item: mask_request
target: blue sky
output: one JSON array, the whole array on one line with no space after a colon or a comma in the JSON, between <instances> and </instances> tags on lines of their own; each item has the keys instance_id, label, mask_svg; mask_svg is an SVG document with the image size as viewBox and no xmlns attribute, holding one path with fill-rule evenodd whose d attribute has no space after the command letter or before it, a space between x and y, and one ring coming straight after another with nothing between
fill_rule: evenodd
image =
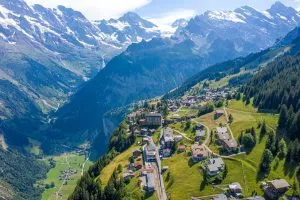
<instances>
[{"instance_id":1,"label":"blue sky","mask_svg":"<svg viewBox=\"0 0 300 200\"><path fill-rule=\"evenodd\" d=\"M189 18L197 14L201 14L207 10L231 10L244 5L248 5L259 10L265 10L271 6L276 0L24 0L31 4L41 4L47 7L55 7L58 5L63 5L74 9L80 11L91 20L95 20L113 18L119 17L130 10L138 13L143 17L154 20L154 21L166 24L178 18ZM281 0L283 4L296 8L300 8L300 0Z\"/></svg>"}]
</instances>

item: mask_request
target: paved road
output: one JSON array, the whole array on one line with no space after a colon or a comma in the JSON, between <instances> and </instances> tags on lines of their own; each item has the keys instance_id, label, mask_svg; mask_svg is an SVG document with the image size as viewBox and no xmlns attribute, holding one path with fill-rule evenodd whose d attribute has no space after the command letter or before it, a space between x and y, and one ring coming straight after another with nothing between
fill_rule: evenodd
<instances>
[{"instance_id":1,"label":"paved road","mask_svg":"<svg viewBox=\"0 0 300 200\"><path fill-rule=\"evenodd\" d=\"M145 165L146 166L151 166L154 170L155 181L155 185L159 200L167 200L167 195L165 190L163 178L162 173L161 161L159 155L159 151L160 145L156 146L154 142L152 137L148 137L149 139L150 145L154 145L152 146L156 147L156 162L152 162L150 163L145 160L144 159ZM143 149L144 158L146 158L145 154L145 150L146 144L145 146L144 144Z\"/></svg>"},{"instance_id":2,"label":"paved road","mask_svg":"<svg viewBox=\"0 0 300 200\"><path fill-rule=\"evenodd\" d=\"M164 183L162 173L161 161L159 156L159 152L160 144L157 145L159 146L156 146L152 138L153 137L150 137L149 140L151 144L152 145L156 147L156 167L154 167L155 170L157 174L159 181L159 186L158 191L157 189L158 195L160 200L167 200L167 196L166 191L164 185Z\"/></svg>"}]
</instances>

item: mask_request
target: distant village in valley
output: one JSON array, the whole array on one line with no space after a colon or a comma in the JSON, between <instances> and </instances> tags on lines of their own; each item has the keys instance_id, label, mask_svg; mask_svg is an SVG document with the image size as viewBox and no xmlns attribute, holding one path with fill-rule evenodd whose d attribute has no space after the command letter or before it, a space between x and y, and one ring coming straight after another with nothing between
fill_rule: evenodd
<instances>
[{"instance_id":1,"label":"distant village in valley","mask_svg":"<svg viewBox=\"0 0 300 200\"><path fill-rule=\"evenodd\" d=\"M240 101L240 95L237 90L228 87L216 88L203 87L199 89L195 94L195 88L192 93L188 93L180 99L167 100L155 99L150 101L146 101L135 107L132 112L127 115L125 122L128 128L127 135L135 135L138 139L137 145L131 151L131 155L128 164L123 172L123 179L128 182L135 177L138 177L138 184L141 189L147 193L156 193L159 199L172 199L168 190L177 181L174 177L174 169L180 167L168 161L179 155L186 159L186 165L191 167L200 163L198 172L203 178L204 181L189 183L199 185L200 188L211 187L218 193L212 192L206 196L190 196L192 200L203 199L212 199L216 200L235 199L260 200L265 199L278 199L284 196L287 191L291 189L291 184L287 180L280 178L269 180L263 180L257 183L261 192L254 191L249 195L245 195L245 190L242 186L245 180L241 179L232 180L232 182L224 184L223 181L232 172L226 161L231 161L236 157L248 155L250 151L241 137L236 137L231 128L231 124L235 120L226 107L230 101ZM205 123L200 116L205 116L210 115L208 121L214 124ZM242 135L250 133L246 129Z\"/></svg>"}]
</instances>

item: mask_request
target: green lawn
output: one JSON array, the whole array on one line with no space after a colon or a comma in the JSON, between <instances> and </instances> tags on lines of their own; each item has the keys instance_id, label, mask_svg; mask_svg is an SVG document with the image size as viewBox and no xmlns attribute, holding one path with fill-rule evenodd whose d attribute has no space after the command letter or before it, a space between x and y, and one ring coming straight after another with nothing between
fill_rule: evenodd
<instances>
[{"instance_id":1,"label":"green lawn","mask_svg":"<svg viewBox=\"0 0 300 200\"><path fill-rule=\"evenodd\" d=\"M175 200L184 200L188 199L192 196L198 197L199 196L213 194L222 192L218 189L214 188L210 185L203 187L205 188L200 187L203 180L201 169L200 170L201 163L193 164L189 161L190 157L186 156L184 152L179 154L175 154L169 159L163 160L163 166L169 166L169 170L164 173L165 187L167 191L168 197ZM168 171L170 172L171 176L170 180L168 182L166 179ZM172 178L174 181L172 184Z\"/></svg>"},{"instance_id":2,"label":"green lawn","mask_svg":"<svg viewBox=\"0 0 300 200\"><path fill-rule=\"evenodd\" d=\"M223 158L228 168L228 174L221 184L221 187L209 185L205 187L201 187L201 184L203 177L200 167L201 163L193 165L189 162L189 157L184 154L186 153L175 154L169 159L163 160L163 165L168 166L171 176L171 181L165 181L165 185L169 196L173 199L188 199L192 196L203 196L222 193L221 188L233 182L238 182L242 185L244 196L250 196L254 190L261 195L263 193L260 188L261 181L272 180L278 178L284 178L292 184L294 179L296 170L291 167L285 168L284 165L284 160L279 161L278 167L276 169L274 160L272 164L272 171L267 179L261 179L258 175L258 171L262 155L266 145L267 135L256 144L252 151L247 154L243 154L230 158ZM246 106L239 101L232 100L227 109L228 114L232 114L233 118L233 122L230 126L233 132L235 138L237 138L243 130L253 127L256 129L257 138L259 138L259 132L258 123L262 121L266 122L269 131L277 129L278 115L263 113L258 113L252 105ZM200 122L207 126L213 131L219 123L226 123L225 115L216 120L214 118L214 113L210 113L195 119L195 121ZM212 142L209 147L214 151L218 152L220 147ZM172 128L181 129L180 124ZM166 172L164 176L166 180Z\"/></svg>"},{"instance_id":3,"label":"green lawn","mask_svg":"<svg viewBox=\"0 0 300 200\"><path fill-rule=\"evenodd\" d=\"M62 196L58 199L67 199L68 197L73 191L75 187L77 182L81 176L81 173L82 165L85 161L85 156L76 154L77 153L66 153L66 154L58 156L53 157L53 158L56 162L56 164L55 168L50 169L50 170L47 174L47 179L43 180L43 184L51 184L52 182L56 185L55 186L54 188L47 189L43 192L42 197L43 200L49 200L56 199L56 193L59 189L62 186L61 191ZM61 175L60 171L66 170L69 169L70 164L70 168L75 170L78 172L77 173L70 176L72 180L68 180L66 185L62 185L63 184L63 180L59 180L59 176ZM88 161L85 165L84 170L87 170L89 166L91 166L92 162Z\"/></svg>"}]
</instances>

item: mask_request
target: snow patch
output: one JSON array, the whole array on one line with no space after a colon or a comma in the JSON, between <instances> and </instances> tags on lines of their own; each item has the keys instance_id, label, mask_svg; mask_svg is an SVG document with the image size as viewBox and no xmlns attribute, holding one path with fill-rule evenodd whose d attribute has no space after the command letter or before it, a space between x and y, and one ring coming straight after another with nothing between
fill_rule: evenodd
<instances>
[{"instance_id":1,"label":"snow patch","mask_svg":"<svg viewBox=\"0 0 300 200\"><path fill-rule=\"evenodd\" d=\"M112 26L117 29L121 31L123 31L125 28L130 26L127 22L115 21L117 22L109 23L108 24L108 25Z\"/></svg>"},{"instance_id":2,"label":"snow patch","mask_svg":"<svg viewBox=\"0 0 300 200\"><path fill-rule=\"evenodd\" d=\"M208 12L208 17L211 19L218 20L222 20L231 21L237 23L247 23L243 20L245 17L243 15L236 13L232 11L210 11L212 12Z\"/></svg>"}]
</instances>

